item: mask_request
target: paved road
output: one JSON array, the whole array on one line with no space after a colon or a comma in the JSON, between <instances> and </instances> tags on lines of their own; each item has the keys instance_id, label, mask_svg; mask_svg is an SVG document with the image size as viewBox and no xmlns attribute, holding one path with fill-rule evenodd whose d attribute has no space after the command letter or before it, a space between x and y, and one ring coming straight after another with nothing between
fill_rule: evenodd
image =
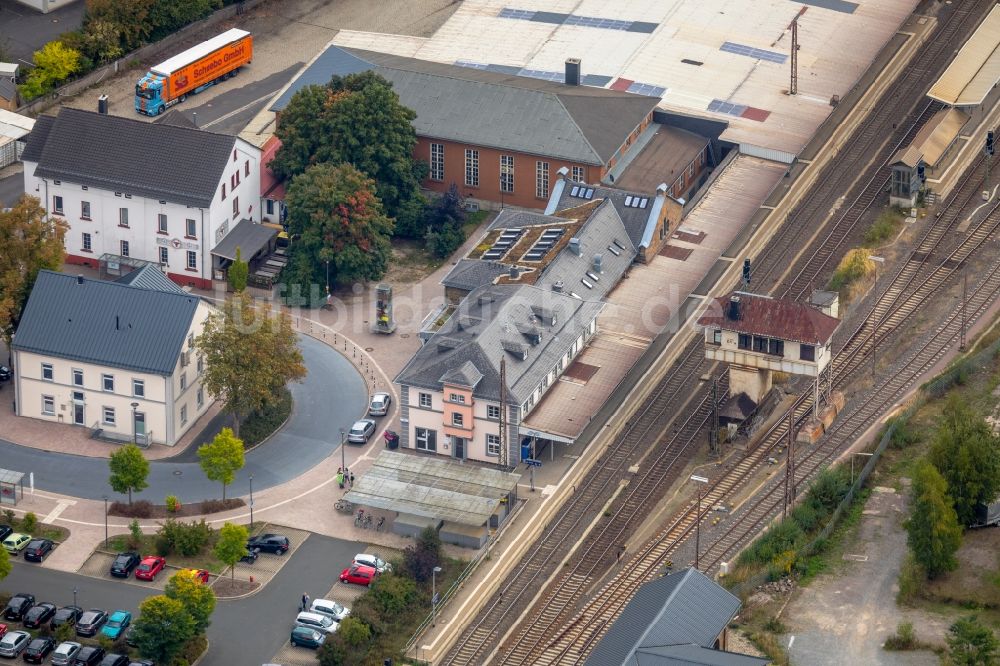
<instances>
[{"instance_id":1,"label":"paved road","mask_svg":"<svg viewBox=\"0 0 1000 666\"><path fill-rule=\"evenodd\" d=\"M12 207L24 192L24 178L23 173L17 173L0 180L0 207Z\"/></svg>"},{"instance_id":2,"label":"paved road","mask_svg":"<svg viewBox=\"0 0 1000 666\"><path fill-rule=\"evenodd\" d=\"M209 653L202 664L206 666L250 665L268 663L287 640L301 594L306 591L312 598L321 598L337 581L341 565L349 562L355 553L363 549L363 544L316 535L312 535L295 551L290 560L262 591L245 599L219 602L207 633L210 644ZM0 590L9 593L25 592L34 594L37 599L64 605L72 603L74 586L78 590L77 601L83 608L124 609L137 613L140 601L157 591L118 581L104 580L53 570L15 560L13 571L0 585Z\"/></svg>"},{"instance_id":3,"label":"paved road","mask_svg":"<svg viewBox=\"0 0 1000 666\"><path fill-rule=\"evenodd\" d=\"M70 2L65 6L44 15L14 0L0 0L0 51L5 51L20 65L31 64L33 52L61 34L78 28L82 23L86 3L81 0Z\"/></svg>"},{"instance_id":4,"label":"paved road","mask_svg":"<svg viewBox=\"0 0 1000 666\"><path fill-rule=\"evenodd\" d=\"M294 412L283 429L262 445L247 453L245 466L227 492L231 497L249 493L248 476L253 473L255 488L262 489L283 483L304 473L339 448L339 428L346 428L365 412L368 397L366 384L347 359L326 345L306 336L300 336L300 344L308 374L303 383L290 385L294 401ZM109 493L107 460L103 459L54 453L15 445L0 438L0 458L5 468L34 473L36 488L83 498L98 499ZM148 488L133 497L160 501L169 493L191 501L220 497L220 485L207 480L197 463L192 449L179 457L151 463Z\"/></svg>"}]
</instances>

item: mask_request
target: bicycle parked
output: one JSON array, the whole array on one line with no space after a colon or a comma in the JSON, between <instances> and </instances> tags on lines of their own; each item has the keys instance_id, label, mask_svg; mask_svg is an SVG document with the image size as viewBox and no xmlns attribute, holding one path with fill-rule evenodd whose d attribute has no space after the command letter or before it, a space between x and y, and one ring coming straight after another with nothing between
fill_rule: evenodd
<instances>
[{"instance_id":1,"label":"bicycle parked","mask_svg":"<svg viewBox=\"0 0 1000 666\"><path fill-rule=\"evenodd\" d=\"M341 498L335 504L335 509L347 513L353 513L354 509L354 504L349 501L345 499Z\"/></svg>"}]
</instances>

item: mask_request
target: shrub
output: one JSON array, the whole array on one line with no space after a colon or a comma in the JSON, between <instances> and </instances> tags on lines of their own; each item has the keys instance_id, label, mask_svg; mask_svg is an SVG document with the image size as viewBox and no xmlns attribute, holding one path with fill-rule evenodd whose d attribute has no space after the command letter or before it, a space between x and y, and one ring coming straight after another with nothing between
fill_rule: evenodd
<instances>
[{"instance_id":1,"label":"shrub","mask_svg":"<svg viewBox=\"0 0 1000 666\"><path fill-rule=\"evenodd\" d=\"M138 520L134 518L129 524L129 529L130 535L128 541L128 548L133 550L139 548L142 543L143 537L143 533Z\"/></svg>"},{"instance_id":2,"label":"shrub","mask_svg":"<svg viewBox=\"0 0 1000 666\"><path fill-rule=\"evenodd\" d=\"M158 534L164 541L164 545L168 551L173 551L180 555L190 557L198 554L208 543L212 533L212 529L203 519L198 522L184 523L178 522L173 519L167 519L161 526ZM160 550L161 546L160 538L157 538L157 549Z\"/></svg>"},{"instance_id":3,"label":"shrub","mask_svg":"<svg viewBox=\"0 0 1000 666\"><path fill-rule=\"evenodd\" d=\"M870 262L867 258L869 251L862 249L848 251L832 275L828 285L829 291L841 291L868 273Z\"/></svg>"},{"instance_id":4,"label":"shrub","mask_svg":"<svg viewBox=\"0 0 1000 666\"><path fill-rule=\"evenodd\" d=\"M204 500L200 503L201 512L205 514L217 513L245 506L245 502L241 499L237 498L230 498L225 500L216 499Z\"/></svg>"},{"instance_id":5,"label":"shrub","mask_svg":"<svg viewBox=\"0 0 1000 666\"><path fill-rule=\"evenodd\" d=\"M180 503L178 499L175 495L169 495L165 497L165 502L166 510L170 513L176 513L180 507Z\"/></svg>"},{"instance_id":6,"label":"shrub","mask_svg":"<svg viewBox=\"0 0 1000 666\"><path fill-rule=\"evenodd\" d=\"M54 636L59 643L72 640L75 638L75 628L69 624L62 624L57 627L54 633Z\"/></svg>"},{"instance_id":7,"label":"shrub","mask_svg":"<svg viewBox=\"0 0 1000 666\"><path fill-rule=\"evenodd\" d=\"M866 231L864 237L864 245L868 247L874 247L888 240L895 234L901 223L902 216L895 210L889 209L882 212L874 223Z\"/></svg>"},{"instance_id":8,"label":"shrub","mask_svg":"<svg viewBox=\"0 0 1000 666\"><path fill-rule=\"evenodd\" d=\"M765 630L773 633L780 634L788 633L784 624L776 617L772 617L765 622L764 627Z\"/></svg>"},{"instance_id":9,"label":"shrub","mask_svg":"<svg viewBox=\"0 0 1000 666\"><path fill-rule=\"evenodd\" d=\"M888 650L912 650L916 648L917 644L914 633L912 623L908 622L901 622L898 626L895 634L888 636L883 645L883 649Z\"/></svg>"},{"instance_id":10,"label":"shrub","mask_svg":"<svg viewBox=\"0 0 1000 666\"><path fill-rule=\"evenodd\" d=\"M165 557L171 553L172 549L171 541L167 536L160 534L155 539L154 545L157 555Z\"/></svg>"},{"instance_id":11,"label":"shrub","mask_svg":"<svg viewBox=\"0 0 1000 666\"><path fill-rule=\"evenodd\" d=\"M370 593L376 606L383 616L391 616L401 614L416 600L418 593L414 581L397 574L388 572L378 577L372 584Z\"/></svg>"},{"instance_id":12,"label":"shrub","mask_svg":"<svg viewBox=\"0 0 1000 666\"><path fill-rule=\"evenodd\" d=\"M15 519L15 514L13 510L9 509L5 509L3 512L4 520L5 524L12 525L16 522Z\"/></svg>"},{"instance_id":13,"label":"shrub","mask_svg":"<svg viewBox=\"0 0 1000 666\"><path fill-rule=\"evenodd\" d=\"M242 423L240 429L240 436L247 448L257 445L271 435L283 424L290 414L292 409L292 400L291 393L284 387L275 395L274 399L265 404L263 408L250 414Z\"/></svg>"},{"instance_id":14,"label":"shrub","mask_svg":"<svg viewBox=\"0 0 1000 666\"><path fill-rule=\"evenodd\" d=\"M442 544L436 529L428 527L421 532L415 544L407 547L404 551L404 561L406 569L416 582L425 582L431 579L434 567L440 566Z\"/></svg>"},{"instance_id":15,"label":"shrub","mask_svg":"<svg viewBox=\"0 0 1000 666\"><path fill-rule=\"evenodd\" d=\"M921 596L927 578L926 571L917 562L911 553L908 553L902 564L898 580L898 584L899 590L897 594L897 603L904 605L910 604Z\"/></svg>"},{"instance_id":16,"label":"shrub","mask_svg":"<svg viewBox=\"0 0 1000 666\"><path fill-rule=\"evenodd\" d=\"M130 505L126 503L112 502L109 508L109 514L122 517L131 518L142 518L144 519L151 518L153 514L153 505L148 500L139 500L134 502Z\"/></svg>"},{"instance_id":17,"label":"shrub","mask_svg":"<svg viewBox=\"0 0 1000 666\"><path fill-rule=\"evenodd\" d=\"M22 531L30 534L34 532L37 527L37 516L32 512L27 512L21 521L20 526Z\"/></svg>"},{"instance_id":18,"label":"shrub","mask_svg":"<svg viewBox=\"0 0 1000 666\"><path fill-rule=\"evenodd\" d=\"M371 630L368 625L356 618L349 616L342 621L339 626L338 633L344 641L344 642L353 647L361 647L370 642L372 635Z\"/></svg>"}]
</instances>

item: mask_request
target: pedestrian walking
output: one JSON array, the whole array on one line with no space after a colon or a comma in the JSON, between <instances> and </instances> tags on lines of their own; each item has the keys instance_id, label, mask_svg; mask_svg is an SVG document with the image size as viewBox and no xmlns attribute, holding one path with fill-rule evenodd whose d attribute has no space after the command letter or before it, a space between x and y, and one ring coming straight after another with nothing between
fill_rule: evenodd
<instances>
[{"instance_id":1,"label":"pedestrian walking","mask_svg":"<svg viewBox=\"0 0 1000 666\"><path fill-rule=\"evenodd\" d=\"M343 471L338 471L336 478L340 489L344 489L345 485L345 479Z\"/></svg>"},{"instance_id":2,"label":"pedestrian walking","mask_svg":"<svg viewBox=\"0 0 1000 666\"><path fill-rule=\"evenodd\" d=\"M353 484L355 480L355 476L353 472L351 472L349 476L349 487L353 488Z\"/></svg>"},{"instance_id":3,"label":"pedestrian walking","mask_svg":"<svg viewBox=\"0 0 1000 666\"><path fill-rule=\"evenodd\" d=\"M301 611L306 611L309 609L310 599L309 594L303 593L301 601Z\"/></svg>"}]
</instances>

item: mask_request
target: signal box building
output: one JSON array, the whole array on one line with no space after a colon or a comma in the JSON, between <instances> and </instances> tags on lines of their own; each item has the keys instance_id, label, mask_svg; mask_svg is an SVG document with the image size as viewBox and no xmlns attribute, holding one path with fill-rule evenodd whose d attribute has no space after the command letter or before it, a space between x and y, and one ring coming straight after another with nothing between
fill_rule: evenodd
<instances>
[{"instance_id":1,"label":"signal box building","mask_svg":"<svg viewBox=\"0 0 1000 666\"><path fill-rule=\"evenodd\" d=\"M729 392L734 398L742 393L758 405L771 387L773 371L817 378L828 366L832 357L830 344L839 320L807 305L793 301L736 291L716 299L698 320L698 325L703 328L706 358L727 363L730 367Z\"/></svg>"}]
</instances>

